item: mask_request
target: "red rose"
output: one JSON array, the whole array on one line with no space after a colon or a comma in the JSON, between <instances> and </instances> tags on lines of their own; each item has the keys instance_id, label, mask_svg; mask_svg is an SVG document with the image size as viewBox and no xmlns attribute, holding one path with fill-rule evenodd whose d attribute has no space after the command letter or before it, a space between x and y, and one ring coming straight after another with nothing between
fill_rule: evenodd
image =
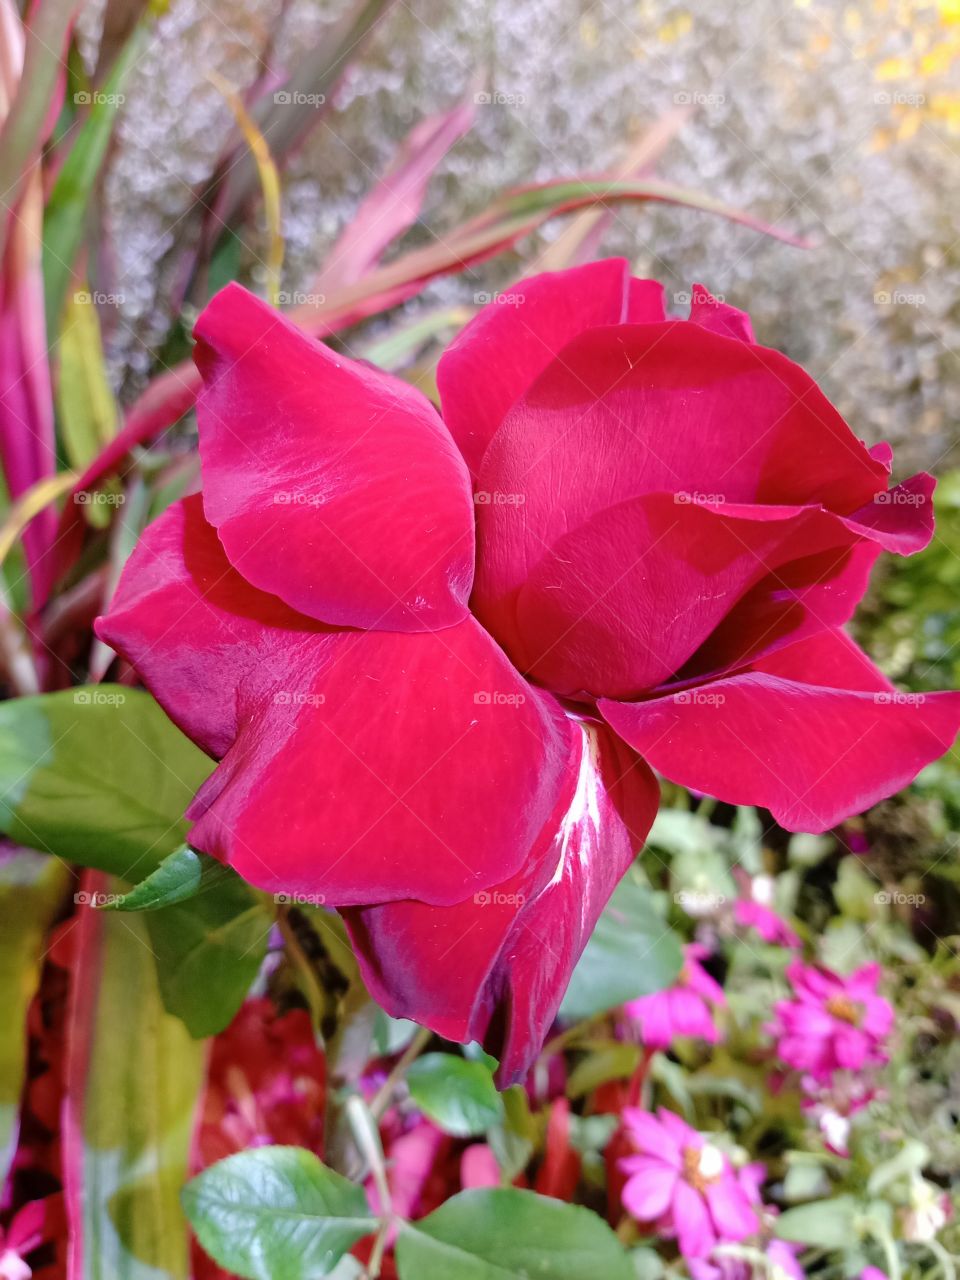
<instances>
[{"instance_id":1,"label":"red rose","mask_svg":"<svg viewBox=\"0 0 960 1280\"><path fill-rule=\"evenodd\" d=\"M767 806L787 828L820 831L899 788L954 741L960 694L900 695L843 633L881 549L911 554L932 536L931 477L920 476L889 490L890 449L865 449L802 369L754 341L747 316L696 290L689 321L666 320L659 285L630 279L623 261L609 260L520 283L505 302L491 304L459 335L438 368L443 417L411 386L315 343L243 289L230 285L209 304L196 326L203 492L175 505L145 532L98 633L130 661L176 723L221 763L192 805L192 841L265 890L310 893L345 911L371 991L392 1014L414 1018L453 1040L480 1039L501 1058L501 1079L517 1078L535 1055L598 913L647 832L658 798L652 771L730 802Z\"/></svg>"}]
</instances>

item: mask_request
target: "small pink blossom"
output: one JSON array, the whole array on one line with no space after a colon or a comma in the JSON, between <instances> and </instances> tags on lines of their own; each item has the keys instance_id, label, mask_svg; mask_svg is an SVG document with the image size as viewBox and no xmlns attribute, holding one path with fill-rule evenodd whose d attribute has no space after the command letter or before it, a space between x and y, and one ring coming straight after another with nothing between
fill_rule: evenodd
<instances>
[{"instance_id":1,"label":"small pink blossom","mask_svg":"<svg viewBox=\"0 0 960 1280\"><path fill-rule=\"evenodd\" d=\"M698 1037L715 1044L721 1038L713 1018L713 1009L725 1006L726 1002L722 988L704 969L699 962L708 954L705 947L696 943L685 946L685 962L676 984L669 989L635 999L624 1006L625 1015L638 1024L641 1041L648 1047L660 1049L668 1047L675 1037Z\"/></svg>"},{"instance_id":2,"label":"small pink blossom","mask_svg":"<svg viewBox=\"0 0 960 1280\"><path fill-rule=\"evenodd\" d=\"M0 1280L28 1280L34 1274L31 1267L24 1258L43 1244L46 1206L44 1201L34 1201L27 1204L15 1214L6 1231L0 1230Z\"/></svg>"},{"instance_id":3,"label":"small pink blossom","mask_svg":"<svg viewBox=\"0 0 960 1280\"><path fill-rule=\"evenodd\" d=\"M750 878L747 887L748 897L741 898L734 904L734 921L742 928L753 928L765 942L793 948L800 945L800 938L794 931L773 909L773 896L774 882L771 876L759 875Z\"/></svg>"},{"instance_id":4,"label":"small pink blossom","mask_svg":"<svg viewBox=\"0 0 960 1280\"><path fill-rule=\"evenodd\" d=\"M894 1017L892 1006L876 991L881 971L878 964L867 964L846 978L826 970L796 961L786 968L787 977L794 989L794 999L779 1001L775 1007L776 1019L768 1029L777 1039L777 1054L784 1063L811 1076L816 1081L827 1081L836 1070L858 1071L865 1067L884 1063L888 1057L884 1043L891 1029Z\"/></svg>"},{"instance_id":5,"label":"small pink blossom","mask_svg":"<svg viewBox=\"0 0 960 1280\"><path fill-rule=\"evenodd\" d=\"M687 1258L707 1258L719 1243L741 1241L759 1229L759 1223L747 1193L722 1151L671 1112L661 1108L656 1115L634 1108L625 1108L623 1116L627 1132L639 1154L624 1157L618 1164L628 1176L622 1195L624 1206L638 1221L655 1223L659 1230L676 1236L681 1253Z\"/></svg>"}]
</instances>

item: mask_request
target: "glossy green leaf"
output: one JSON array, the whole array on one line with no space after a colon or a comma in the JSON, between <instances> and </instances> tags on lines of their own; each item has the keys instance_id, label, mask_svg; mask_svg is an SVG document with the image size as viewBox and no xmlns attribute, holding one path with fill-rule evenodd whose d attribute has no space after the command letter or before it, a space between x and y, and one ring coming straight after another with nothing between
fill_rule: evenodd
<instances>
[{"instance_id":1,"label":"glossy green leaf","mask_svg":"<svg viewBox=\"0 0 960 1280\"><path fill-rule=\"evenodd\" d=\"M237 1153L211 1166L183 1188L183 1207L202 1246L221 1267L247 1280L308 1280L329 1274L351 1246L376 1228L376 1220L370 1213L363 1189L323 1165L315 1155L302 1148L277 1146Z\"/></svg>"},{"instance_id":2,"label":"glossy green leaf","mask_svg":"<svg viewBox=\"0 0 960 1280\"><path fill-rule=\"evenodd\" d=\"M17 1119L26 1066L26 1019L28 1005L37 988L45 937L69 884L69 872L61 862L23 849L4 859L0 866L0 1184L6 1176L17 1134Z\"/></svg>"},{"instance_id":3,"label":"glossy green leaf","mask_svg":"<svg viewBox=\"0 0 960 1280\"><path fill-rule=\"evenodd\" d=\"M559 1016L569 1021L580 1021L630 1000L668 987L676 980L682 966L683 958L680 940L652 906L649 889L629 874L620 884L603 912L572 977Z\"/></svg>"},{"instance_id":4,"label":"glossy green leaf","mask_svg":"<svg viewBox=\"0 0 960 1280\"><path fill-rule=\"evenodd\" d=\"M586 1277L601 1277L605 1280L635 1280L629 1258L611 1228L590 1209L513 1188L468 1190L452 1198L428 1217L401 1230L396 1252L400 1280L513 1280L582 1280Z\"/></svg>"},{"instance_id":5,"label":"glossy green leaf","mask_svg":"<svg viewBox=\"0 0 960 1280\"><path fill-rule=\"evenodd\" d=\"M181 815L212 768L212 762L180 733L146 692L107 684L12 700L0 704L0 830L19 843L134 880L152 872L160 860L184 842L187 826Z\"/></svg>"},{"instance_id":6,"label":"glossy green leaf","mask_svg":"<svg viewBox=\"0 0 960 1280\"><path fill-rule=\"evenodd\" d=\"M148 913L145 918L152 947L156 955L161 995L166 1009L180 1018L195 1038L216 1034L229 1024L249 991L263 960L275 914L259 896L234 874L187 900Z\"/></svg>"},{"instance_id":7,"label":"glossy green leaf","mask_svg":"<svg viewBox=\"0 0 960 1280\"><path fill-rule=\"evenodd\" d=\"M444 1131L455 1136L464 1137L482 1133L502 1119L503 1103L496 1089L490 1069L484 1062L468 1060L453 1054L431 1053L418 1058L408 1070L406 1079L412 1099L420 1109Z\"/></svg>"},{"instance_id":8,"label":"glossy green leaf","mask_svg":"<svg viewBox=\"0 0 960 1280\"><path fill-rule=\"evenodd\" d=\"M182 1024L162 1010L154 961L143 920L82 909L73 972L64 1143L66 1202L70 1225L70 1275L88 1280L182 1280L190 1275L188 1234L179 1203L179 1192L187 1176L195 1104L201 1090L205 1055L203 1046L191 1040ZM84 879L89 896L117 891L118 883L96 875Z\"/></svg>"},{"instance_id":9,"label":"glossy green leaf","mask_svg":"<svg viewBox=\"0 0 960 1280\"><path fill-rule=\"evenodd\" d=\"M238 878L230 868L205 854L199 853L185 845L166 857L151 874L116 901L109 904L107 909L126 911L154 911L194 897L199 893L214 889L217 885Z\"/></svg>"}]
</instances>

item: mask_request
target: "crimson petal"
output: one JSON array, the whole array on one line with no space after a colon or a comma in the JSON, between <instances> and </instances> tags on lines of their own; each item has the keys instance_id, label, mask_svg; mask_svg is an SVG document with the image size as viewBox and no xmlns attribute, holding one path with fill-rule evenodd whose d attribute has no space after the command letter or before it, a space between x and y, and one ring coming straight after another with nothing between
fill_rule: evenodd
<instances>
[{"instance_id":1,"label":"crimson petal","mask_svg":"<svg viewBox=\"0 0 960 1280\"><path fill-rule=\"evenodd\" d=\"M952 745L960 725L960 693L907 694L897 691L842 632L824 632L766 656L750 670L711 683L634 703L601 701L598 706L609 724L657 769L673 781L732 803L765 806L786 829L821 832L901 788Z\"/></svg>"},{"instance_id":2,"label":"crimson petal","mask_svg":"<svg viewBox=\"0 0 960 1280\"><path fill-rule=\"evenodd\" d=\"M630 281L628 263L623 259L607 259L559 272L541 274L522 281L489 303L460 333L438 363L437 379L445 419L473 475L478 472L485 450L508 409L571 339L594 325L618 324L625 320L651 321L664 319L662 288L653 281Z\"/></svg>"},{"instance_id":3,"label":"crimson petal","mask_svg":"<svg viewBox=\"0 0 960 1280\"><path fill-rule=\"evenodd\" d=\"M693 284L689 317L690 321L719 334L752 343L756 341L748 314L717 299L701 284Z\"/></svg>"},{"instance_id":4,"label":"crimson petal","mask_svg":"<svg viewBox=\"0 0 960 1280\"><path fill-rule=\"evenodd\" d=\"M477 508L478 562L474 601L479 610L517 590L556 541L606 507L653 492L673 492L695 503L819 505L842 516L858 513L855 532L866 537L863 509L887 483L887 467L872 457L804 371L775 351L710 332L697 324L679 322L594 328L573 339L510 410L486 451L477 486L490 500Z\"/></svg>"},{"instance_id":5,"label":"crimson petal","mask_svg":"<svg viewBox=\"0 0 960 1280\"><path fill-rule=\"evenodd\" d=\"M190 842L233 866L246 879L262 889L317 896L336 906L414 897L447 906L514 875L526 861L531 844L564 793L572 729L553 699L526 684L487 634L472 618L457 626L425 634L338 631L310 637L274 652L267 684L260 673L238 690L240 732L218 769L201 790L188 816L197 819Z\"/></svg>"},{"instance_id":6,"label":"crimson petal","mask_svg":"<svg viewBox=\"0 0 960 1280\"><path fill-rule=\"evenodd\" d=\"M354 909L344 912L370 993L394 1016L412 1018L455 1041L478 1040L500 1060L499 1077L502 1086L523 1077L535 1058L558 1009L574 967L609 896L645 838L657 809L658 787L648 768L602 725L582 725L582 742L569 762L574 788L531 846L526 867L514 878L456 905L439 909L414 900Z\"/></svg>"},{"instance_id":7,"label":"crimson petal","mask_svg":"<svg viewBox=\"0 0 960 1280\"><path fill-rule=\"evenodd\" d=\"M128 660L172 720L193 740L215 758L224 755L237 733L236 686L265 668L279 648L328 629L296 612L276 598L251 586L229 565L215 531L204 517L200 495L193 495L173 505L145 530L125 566L109 611L95 622L97 636Z\"/></svg>"},{"instance_id":8,"label":"crimson petal","mask_svg":"<svg viewBox=\"0 0 960 1280\"><path fill-rule=\"evenodd\" d=\"M206 516L217 529L231 563L249 582L306 614L332 624L404 631L428 630L452 625L464 619L473 573L473 510L467 472L448 431L429 402L414 388L371 367L349 360L310 338L264 303L233 283L215 296L197 321L195 359L205 382L197 404Z\"/></svg>"},{"instance_id":9,"label":"crimson petal","mask_svg":"<svg viewBox=\"0 0 960 1280\"><path fill-rule=\"evenodd\" d=\"M746 591L770 573L791 561L853 538L839 519L816 508L704 506L657 493L611 506L558 540L526 580L515 599L478 608L482 621L514 652L507 626L515 616L519 650L514 656L525 673L556 693L630 698L662 682L684 665Z\"/></svg>"}]
</instances>

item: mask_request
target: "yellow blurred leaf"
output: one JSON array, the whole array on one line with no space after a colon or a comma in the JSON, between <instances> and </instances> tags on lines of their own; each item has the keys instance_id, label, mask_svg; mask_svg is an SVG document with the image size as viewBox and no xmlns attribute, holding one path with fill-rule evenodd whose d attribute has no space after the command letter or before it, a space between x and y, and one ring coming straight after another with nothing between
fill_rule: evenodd
<instances>
[{"instance_id":1,"label":"yellow blurred leaf","mask_svg":"<svg viewBox=\"0 0 960 1280\"><path fill-rule=\"evenodd\" d=\"M80 472L117 433L119 419L117 406L106 374L98 313L90 293L79 291L68 296L64 310L64 320L59 342L59 375L57 383L57 408L64 449L71 467Z\"/></svg>"}]
</instances>

